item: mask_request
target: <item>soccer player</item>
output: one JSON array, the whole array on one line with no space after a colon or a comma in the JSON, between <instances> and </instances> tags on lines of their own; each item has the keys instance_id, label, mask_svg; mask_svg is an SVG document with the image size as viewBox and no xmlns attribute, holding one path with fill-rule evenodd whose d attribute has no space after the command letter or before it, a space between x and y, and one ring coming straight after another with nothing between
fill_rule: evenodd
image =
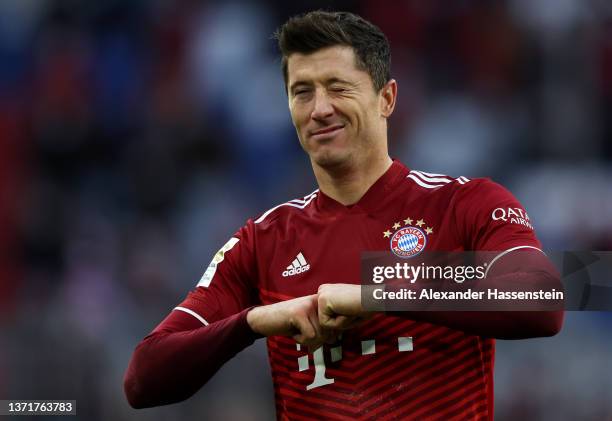
<instances>
[{"instance_id":1,"label":"soccer player","mask_svg":"<svg viewBox=\"0 0 612 421\"><path fill-rule=\"evenodd\" d=\"M194 290L137 346L125 375L124 388L131 406L139 408L179 402L193 395L229 359L261 337L267 337L278 419L493 419L493 378L494 338L523 338L555 335L561 328L563 311L521 312L447 312L417 311L373 314L363 311L360 289L360 254L364 251L388 251L393 234L406 227L421 232L426 240L418 245L430 251L490 250L499 251L491 265L486 282L518 282L536 287L558 283L558 276L543 253L523 207L506 189L486 179L458 178L412 170L387 155L387 120L393 112L397 96L397 82L390 77L390 53L387 39L378 27L353 14L316 11L289 19L277 33L290 112L300 143L310 160L319 188L306 196L276 206L250 220L219 249ZM508 257L520 254L520 272ZM416 245L404 244L403 251Z\"/></svg>"}]
</instances>

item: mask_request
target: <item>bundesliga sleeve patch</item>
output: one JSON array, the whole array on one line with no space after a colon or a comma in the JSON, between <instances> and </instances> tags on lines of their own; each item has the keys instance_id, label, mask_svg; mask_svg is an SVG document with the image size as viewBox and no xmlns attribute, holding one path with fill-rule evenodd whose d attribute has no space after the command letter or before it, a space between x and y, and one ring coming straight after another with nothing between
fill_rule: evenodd
<instances>
[{"instance_id":1,"label":"bundesliga sleeve patch","mask_svg":"<svg viewBox=\"0 0 612 421\"><path fill-rule=\"evenodd\" d=\"M216 272L218 266L224 259L225 253L230 250L239 242L239 238L232 237L226 243L215 255L209 265L202 277L196 286L202 286L208 288Z\"/></svg>"}]
</instances>

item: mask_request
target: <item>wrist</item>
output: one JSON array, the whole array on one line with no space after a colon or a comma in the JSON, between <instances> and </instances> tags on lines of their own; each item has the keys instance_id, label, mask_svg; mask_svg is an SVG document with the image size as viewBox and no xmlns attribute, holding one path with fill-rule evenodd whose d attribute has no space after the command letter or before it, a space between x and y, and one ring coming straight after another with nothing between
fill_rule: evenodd
<instances>
[{"instance_id":1,"label":"wrist","mask_svg":"<svg viewBox=\"0 0 612 421\"><path fill-rule=\"evenodd\" d=\"M247 312L246 319L248 325L253 332L260 335L263 335L259 327L259 323L261 316L261 306L256 306L251 309Z\"/></svg>"}]
</instances>

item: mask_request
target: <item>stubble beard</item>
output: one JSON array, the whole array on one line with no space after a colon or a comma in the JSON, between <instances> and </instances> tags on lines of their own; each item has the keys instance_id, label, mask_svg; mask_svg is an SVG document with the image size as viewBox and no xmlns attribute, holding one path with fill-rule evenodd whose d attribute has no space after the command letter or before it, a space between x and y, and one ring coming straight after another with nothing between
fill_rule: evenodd
<instances>
[{"instance_id":1,"label":"stubble beard","mask_svg":"<svg viewBox=\"0 0 612 421\"><path fill-rule=\"evenodd\" d=\"M352 159L352 154L347 151L338 151L334 153L328 150L314 156L311 155L311 161L318 166L325 170L330 171L338 170L344 167L349 166Z\"/></svg>"}]
</instances>

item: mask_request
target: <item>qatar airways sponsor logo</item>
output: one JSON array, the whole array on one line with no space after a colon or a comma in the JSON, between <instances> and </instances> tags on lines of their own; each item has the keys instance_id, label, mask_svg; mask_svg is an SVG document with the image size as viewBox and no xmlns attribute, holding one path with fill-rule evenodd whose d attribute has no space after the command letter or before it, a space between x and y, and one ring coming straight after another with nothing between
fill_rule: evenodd
<instances>
[{"instance_id":1,"label":"qatar airways sponsor logo","mask_svg":"<svg viewBox=\"0 0 612 421\"><path fill-rule=\"evenodd\" d=\"M497 221L501 221L514 224L522 225L532 230L534 229L530 221L528 214L523 209L516 207L507 207L503 208L501 207L493 210L491 216L492 220Z\"/></svg>"}]
</instances>

